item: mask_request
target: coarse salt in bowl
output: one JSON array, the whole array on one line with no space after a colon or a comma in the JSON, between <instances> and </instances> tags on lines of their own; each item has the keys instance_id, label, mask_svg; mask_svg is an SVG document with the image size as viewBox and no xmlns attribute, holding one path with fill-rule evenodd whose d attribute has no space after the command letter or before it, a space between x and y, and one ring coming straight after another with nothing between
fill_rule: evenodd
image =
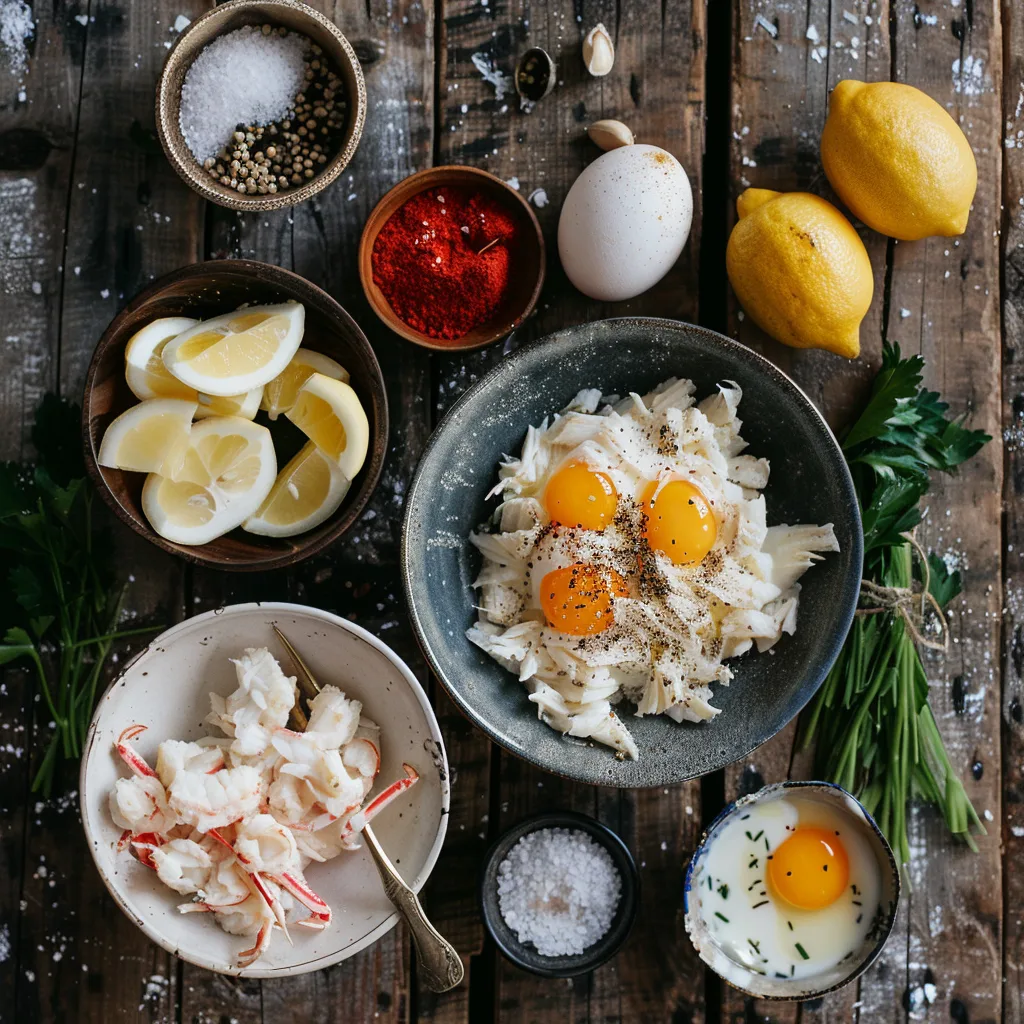
<instances>
[{"instance_id":1,"label":"coarse salt in bowl","mask_svg":"<svg viewBox=\"0 0 1024 1024\"><path fill-rule=\"evenodd\" d=\"M573 812L550 812L527 819L501 836L485 857L480 890L484 924L507 959L527 970L546 977L570 977L588 972L611 958L626 940L639 906L639 878L634 860L620 837L595 819Z\"/></svg>"}]
</instances>

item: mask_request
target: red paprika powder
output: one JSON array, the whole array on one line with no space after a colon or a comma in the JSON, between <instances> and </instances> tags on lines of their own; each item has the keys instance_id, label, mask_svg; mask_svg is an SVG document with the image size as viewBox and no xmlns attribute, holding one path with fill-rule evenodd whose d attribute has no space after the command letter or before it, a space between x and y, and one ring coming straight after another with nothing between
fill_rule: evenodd
<instances>
[{"instance_id":1,"label":"red paprika powder","mask_svg":"<svg viewBox=\"0 0 1024 1024\"><path fill-rule=\"evenodd\" d=\"M489 196L461 188L441 187L416 194L395 211L379 232L372 251L373 278L395 313L411 328L438 340L455 340L497 315L510 285L511 259L523 228L509 208ZM482 252L495 239L499 240Z\"/></svg>"}]
</instances>

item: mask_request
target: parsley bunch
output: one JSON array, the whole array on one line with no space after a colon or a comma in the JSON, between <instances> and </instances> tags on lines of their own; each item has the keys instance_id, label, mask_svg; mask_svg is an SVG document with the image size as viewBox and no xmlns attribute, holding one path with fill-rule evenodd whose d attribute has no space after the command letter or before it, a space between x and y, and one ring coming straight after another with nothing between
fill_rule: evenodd
<instances>
[{"instance_id":1,"label":"parsley bunch","mask_svg":"<svg viewBox=\"0 0 1024 1024\"><path fill-rule=\"evenodd\" d=\"M77 406L47 394L37 411L31 438L38 454L35 464L0 463L0 548L9 567L6 586L0 594L4 641L0 646L0 665L28 658L53 725L32 789L50 793L59 759L76 758L81 754L105 664L115 639L149 632L151 628L117 632L126 587L115 584L109 545L101 544L92 515L93 493L86 479L80 443L80 412Z\"/></svg>"},{"instance_id":2,"label":"parsley bunch","mask_svg":"<svg viewBox=\"0 0 1024 1024\"><path fill-rule=\"evenodd\" d=\"M885 345L881 367L864 411L844 436L843 445L861 508L864 536L864 579L885 590L861 594L860 609L838 659L803 722L803 745L815 740L815 772L856 794L888 837L902 864L910 858L906 827L907 801L918 796L940 807L949 830L976 849L970 829L985 830L949 760L928 701L928 681L913 634L918 629L896 605L878 608L877 593L904 594L903 609L913 606L912 616L924 615L922 600L905 596L926 589L940 613L961 590L961 576L932 553L923 564L907 535L922 520L918 504L929 489L931 471L952 473L991 438L947 417L948 405L921 387L924 360L919 356L902 359L898 345Z\"/></svg>"}]
</instances>

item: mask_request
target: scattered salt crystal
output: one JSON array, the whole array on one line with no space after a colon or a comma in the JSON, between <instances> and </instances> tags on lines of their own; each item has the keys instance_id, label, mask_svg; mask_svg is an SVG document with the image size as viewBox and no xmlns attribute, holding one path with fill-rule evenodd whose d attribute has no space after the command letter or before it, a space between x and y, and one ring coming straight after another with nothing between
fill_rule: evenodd
<instances>
[{"instance_id":1,"label":"scattered salt crystal","mask_svg":"<svg viewBox=\"0 0 1024 1024\"><path fill-rule=\"evenodd\" d=\"M514 176L506 180L506 182L509 186L518 191L520 188L520 183L518 177Z\"/></svg>"},{"instance_id":2,"label":"scattered salt crystal","mask_svg":"<svg viewBox=\"0 0 1024 1024\"><path fill-rule=\"evenodd\" d=\"M859 18L853 13L843 8L842 14L843 18L848 22L855 25L859 24Z\"/></svg>"},{"instance_id":3,"label":"scattered salt crystal","mask_svg":"<svg viewBox=\"0 0 1024 1024\"><path fill-rule=\"evenodd\" d=\"M102 289L100 293L101 294L101 298L105 299L109 298L110 294L109 289Z\"/></svg>"},{"instance_id":4,"label":"scattered salt crystal","mask_svg":"<svg viewBox=\"0 0 1024 1024\"><path fill-rule=\"evenodd\" d=\"M607 933L619 904L622 880L608 851L582 831L551 827L528 833L515 844L498 867L497 890L502 918L523 943L531 943L542 956L555 956L582 953Z\"/></svg>"},{"instance_id":5,"label":"scattered salt crystal","mask_svg":"<svg viewBox=\"0 0 1024 1024\"><path fill-rule=\"evenodd\" d=\"M86 14L75 15L74 19L77 23L84 27L88 25L89 21L89 16Z\"/></svg>"},{"instance_id":6,"label":"scattered salt crystal","mask_svg":"<svg viewBox=\"0 0 1024 1024\"><path fill-rule=\"evenodd\" d=\"M911 310L904 308L900 308L899 314L901 319L905 319L911 316Z\"/></svg>"},{"instance_id":7,"label":"scattered salt crystal","mask_svg":"<svg viewBox=\"0 0 1024 1024\"><path fill-rule=\"evenodd\" d=\"M814 24L810 24L807 29L805 34L805 38L812 43L816 44L819 42L820 38L819 32Z\"/></svg>"},{"instance_id":8,"label":"scattered salt crystal","mask_svg":"<svg viewBox=\"0 0 1024 1024\"><path fill-rule=\"evenodd\" d=\"M304 81L304 56L310 44L308 39L297 33L264 35L258 26L245 26L217 38L203 49L190 67L183 84L181 96L180 125L185 141L193 155L201 162L216 155L230 139L238 124L266 125L284 118L289 112Z\"/></svg>"},{"instance_id":9,"label":"scattered salt crystal","mask_svg":"<svg viewBox=\"0 0 1024 1024\"><path fill-rule=\"evenodd\" d=\"M778 34L778 30L777 26L760 14L757 14L754 19L755 27L760 27L766 31L772 38L776 38Z\"/></svg>"},{"instance_id":10,"label":"scattered salt crystal","mask_svg":"<svg viewBox=\"0 0 1024 1024\"><path fill-rule=\"evenodd\" d=\"M173 24L173 32L180 33L192 22L189 18L182 14L178 14Z\"/></svg>"},{"instance_id":11,"label":"scattered salt crystal","mask_svg":"<svg viewBox=\"0 0 1024 1024\"><path fill-rule=\"evenodd\" d=\"M478 52L471 55L471 61L484 80L495 88L495 99L499 101L511 90L511 83L509 78L493 61L489 55L483 52Z\"/></svg>"},{"instance_id":12,"label":"scattered salt crystal","mask_svg":"<svg viewBox=\"0 0 1024 1024\"><path fill-rule=\"evenodd\" d=\"M536 188L529 196L529 201L538 208L542 208L548 205L549 199L545 189L541 188Z\"/></svg>"}]
</instances>

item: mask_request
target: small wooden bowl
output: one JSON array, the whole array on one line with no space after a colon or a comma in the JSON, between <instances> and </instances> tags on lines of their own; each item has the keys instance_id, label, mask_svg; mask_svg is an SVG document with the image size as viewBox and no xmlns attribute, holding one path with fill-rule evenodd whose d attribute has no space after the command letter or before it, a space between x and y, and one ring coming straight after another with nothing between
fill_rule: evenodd
<instances>
[{"instance_id":1,"label":"small wooden bowl","mask_svg":"<svg viewBox=\"0 0 1024 1024\"><path fill-rule=\"evenodd\" d=\"M210 10L189 25L169 52L158 83L156 106L156 123L158 136L168 159L185 182L204 198L225 207L243 211L258 211L278 209L305 201L334 181L349 163L360 141L366 115L366 88L359 61L351 45L333 22L299 0L231 0ZM278 25L306 36L323 49L343 82L348 105L346 126L337 152L314 177L304 184L270 195L243 195L211 178L188 148L180 128L181 91L187 71L202 49L217 37L247 25L261 25L265 23Z\"/></svg>"},{"instance_id":2,"label":"small wooden bowl","mask_svg":"<svg viewBox=\"0 0 1024 1024\"><path fill-rule=\"evenodd\" d=\"M380 319L394 332L405 339L426 348L438 351L467 351L483 347L507 335L524 321L533 310L540 294L545 275L545 243L539 223L527 200L508 184L488 172L468 166L447 165L424 170L407 177L386 193L373 210L364 227L359 250L359 272L364 291L371 306ZM512 254L516 270L507 299L494 318L455 340L437 339L411 328L394 311L373 278L372 253L379 232L395 211L416 194L441 186L458 187L486 194L505 204L511 213L521 214L523 230L520 249Z\"/></svg>"},{"instance_id":3,"label":"small wooden bowl","mask_svg":"<svg viewBox=\"0 0 1024 1024\"><path fill-rule=\"evenodd\" d=\"M342 536L361 514L379 480L387 449L389 422L384 378L372 348L357 324L330 295L294 273L272 265L246 260L217 260L190 265L161 278L133 299L114 319L101 338L88 369L82 405L84 454L87 470L101 497L119 518L141 536L166 551L199 565L219 569L253 571L291 566L319 552ZM125 382L124 359L127 342L144 325L160 317L187 316L202 319L235 309L243 303L275 303L294 299L304 304L306 312L303 345L336 359L350 372L352 386L366 411L371 432L367 460L338 511L318 527L292 538L268 538L236 530L202 546L181 545L162 538L151 527L142 509L141 495L145 474L100 467L97 458L102 434L113 419L138 401ZM279 468L286 461L279 455Z\"/></svg>"}]
</instances>

